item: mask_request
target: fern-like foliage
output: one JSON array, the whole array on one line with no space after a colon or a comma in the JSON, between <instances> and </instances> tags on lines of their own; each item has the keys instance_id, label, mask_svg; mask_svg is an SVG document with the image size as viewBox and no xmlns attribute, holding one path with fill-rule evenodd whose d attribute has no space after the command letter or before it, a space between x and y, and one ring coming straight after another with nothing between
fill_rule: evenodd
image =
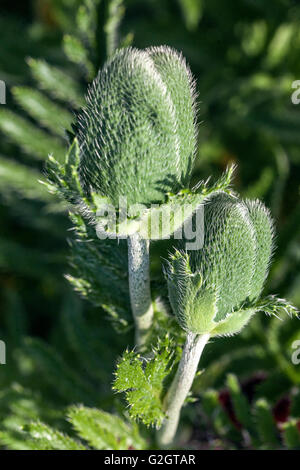
<instances>
[{"instance_id":1,"label":"fern-like foliage","mask_svg":"<svg viewBox=\"0 0 300 470\"><path fill-rule=\"evenodd\" d=\"M40 422L34 422L26 426L24 436L25 445L28 449L35 450L85 450L84 446L75 440L61 432L54 429L44 423Z\"/></svg>"},{"instance_id":2,"label":"fern-like foliage","mask_svg":"<svg viewBox=\"0 0 300 470\"><path fill-rule=\"evenodd\" d=\"M28 424L19 432L23 441L23 449L30 450L88 450L92 449L101 450L119 450L134 449L139 450L146 447L146 443L140 435L137 426L116 415L105 412L99 409L91 408L80 406L74 406L69 408L67 418L74 431L72 434L72 429L68 429L68 433L59 430L40 421L32 422ZM14 434L3 431L0 435L1 440L14 448ZM76 433L75 438L71 435Z\"/></svg>"},{"instance_id":3,"label":"fern-like foliage","mask_svg":"<svg viewBox=\"0 0 300 470\"><path fill-rule=\"evenodd\" d=\"M145 359L135 352L127 350L117 364L116 375L113 387L117 392L125 392L125 396L129 407L129 411L131 418L141 420L145 425L150 426L150 425L159 427L165 415L163 408L162 398L163 392L163 381L169 374L171 369L173 356L172 346L168 335L164 337L153 351L153 357L149 359Z\"/></svg>"},{"instance_id":4,"label":"fern-like foliage","mask_svg":"<svg viewBox=\"0 0 300 470\"><path fill-rule=\"evenodd\" d=\"M46 184L50 192L57 194L64 200L68 202L71 210L71 218L74 228L75 236L70 240L71 256L70 261L74 271L66 277L78 293L92 302L95 306L103 308L111 317L117 329L126 329L131 323L129 312L128 272L127 265L127 246L124 240L118 241L109 239L105 240L99 240L94 226L90 222L90 218L95 216L96 208L94 201L85 197L79 180L78 169L80 159L78 146L76 138L66 156L64 165L60 164L52 157L48 158L47 167L48 182Z\"/></svg>"},{"instance_id":5,"label":"fern-like foliage","mask_svg":"<svg viewBox=\"0 0 300 470\"><path fill-rule=\"evenodd\" d=\"M74 428L82 439L89 444L90 447L96 449L112 449L116 450L133 449L139 450L145 448L145 442L138 432L138 428L136 424L126 421L118 416L98 409L88 408L80 406L70 408L68 415L69 420Z\"/></svg>"},{"instance_id":6,"label":"fern-like foliage","mask_svg":"<svg viewBox=\"0 0 300 470\"><path fill-rule=\"evenodd\" d=\"M120 29L121 23L124 16L125 9L123 0L111 0L104 2L100 0L84 0L79 7L76 16L76 29L70 34L65 34L63 44L65 53L71 62L79 66L84 72L84 74L88 81L94 78L97 68L108 58L112 56L120 44L123 47L130 45L132 38L132 34L128 34L125 38L121 38Z\"/></svg>"},{"instance_id":7,"label":"fern-like foliage","mask_svg":"<svg viewBox=\"0 0 300 470\"><path fill-rule=\"evenodd\" d=\"M45 61L41 59L35 59L31 58L27 60L31 73L38 85L43 91L48 92L51 96L71 105L76 109L80 107L84 102L83 93L81 86L71 75L58 67L49 64Z\"/></svg>"},{"instance_id":8,"label":"fern-like foliage","mask_svg":"<svg viewBox=\"0 0 300 470\"><path fill-rule=\"evenodd\" d=\"M192 0L178 0L181 10L168 2L152 2L150 6L134 0L127 2L124 30L131 33L122 38L124 4L121 0L55 0L34 3L39 15L32 24L5 13L0 19L1 37L0 74L9 89L7 106L1 106L0 121L1 141L0 178L2 233L0 240L1 298L0 338L8 345L8 366L1 366L0 385L0 446L7 449L83 449L144 448L144 440L137 436L131 421L106 411L120 409L119 396L111 396L110 384L115 356L123 350L127 337L117 335L103 316L109 313L118 329L126 330L130 323L126 282L126 255L121 243L99 241L88 221L96 207L96 198L83 199L74 162L69 167L68 176L59 172L64 168L66 147L65 129L69 129L75 111L86 105L84 94L87 84L118 47L129 46L134 34L140 47L152 42L172 45L184 49L201 86L201 111L206 124L200 128L202 164L195 168L194 182L208 174L219 173L231 161L239 163L237 183L243 197L263 198L271 208L278 227L276 258L266 285L266 295L255 306L273 317L256 316L242 332L229 340L222 337L208 345L200 366L206 370L195 380L193 392L196 402L184 413L185 429L202 436L204 448L299 448L299 366L292 363L293 345L300 335L294 308L280 297L290 298L299 304L299 220L297 169L299 165L299 112L290 106L291 76L297 76L299 33L295 19L300 7L276 0L273 9L268 8L268 2L237 2L246 19L241 26L221 1L212 5ZM38 181L44 177L44 162L50 152L62 167L53 162L53 171L60 179L52 187L60 185L72 206L79 203L89 214L72 212L71 253L72 273L67 277L78 291L99 307L94 310L67 291L61 275L67 271L65 237L68 226L66 205L48 193ZM159 257L166 253L159 242L151 246L153 289L163 299L156 307L151 345L168 330L178 346L182 344L184 332L169 313ZM246 378L259 369L267 376L252 400L245 396L245 385L232 377L226 381L226 393L231 399L231 407L220 405L224 390L219 391L229 371ZM196 204L211 186L203 184L198 190L165 195L166 206L192 198ZM288 393L290 401L290 412L286 422L277 422L274 412L276 401ZM218 34L209 34L210 23L217 20ZM143 429L148 446L153 445L151 432ZM66 421L66 406L83 402L86 407L71 407ZM221 82L216 79L216 70L226 69ZM33 335L43 334L43 340L23 339ZM95 271L92 256L101 264ZM60 44L63 33L65 58ZM278 291L279 299L267 294ZM210 42L200 40L206 33Z\"/></svg>"},{"instance_id":9,"label":"fern-like foliage","mask_svg":"<svg viewBox=\"0 0 300 470\"><path fill-rule=\"evenodd\" d=\"M82 216L74 215L72 219L74 223L74 228L76 236L70 240L71 255L70 262L73 269L72 274L68 274L66 277L73 287L80 295L89 300L97 307L101 307L110 317L118 331L125 331L132 323L132 319L130 313L130 309L128 285L127 254L127 246L124 240L118 243L114 240L99 240L94 230Z\"/></svg>"}]
</instances>

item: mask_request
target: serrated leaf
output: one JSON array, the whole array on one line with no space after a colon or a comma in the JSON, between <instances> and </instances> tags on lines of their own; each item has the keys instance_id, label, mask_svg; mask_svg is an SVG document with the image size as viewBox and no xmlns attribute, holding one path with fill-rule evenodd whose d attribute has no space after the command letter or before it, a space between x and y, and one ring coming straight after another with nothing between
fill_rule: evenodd
<instances>
[{"instance_id":1,"label":"serrated leaf","mask_svg":"<svg viewBox=\"0 0 300 470\"><path fill-rule=\"evenodd\" d=\"M0 156L0 191L4 196L8 193L13 193L22 197L34 200L38 199L48 203L53 201L53 197L48 193L46 189L41 186L38 181L41 177L40 172L14 160Z\"/></svg>"},{"instance_id":2,"label":"serrated leaf","mask_svg":"<svg viewBox=\"0 0 300 470\"><path fill-rule=\"evenodd\" d=\"M70 60L75 63L84 66L87 72L87 77L93 77L95 73L93 65L90 61L88 57L88 52L81 41L77 37L70 35L64 35L64 49L65 53Z\"/></svg>"},{"instance_id":3,"label":"serrated leaf","mask_svg":"<svg viewBox=\"0 0 300 470\"><path fill-rule=\"evenodd\" d=\"M1 109L0 112L0 128L3 134L16 144L20 146L23 150L31 156L45 161L49 154L53 154L58 160L62 160L65 153L63 142L59 139L51 136L45 132L33 125L29 121L10 111Z\"/></svg>"},{"instance_id":4,"label":"serrated leaf","mask_svg":"<svg viewBox=\"0 0 300 470\"><path fill-rule=\"evenodd\" d=\"M29 436L28 441L32 440L32 449L37 450L86 450L85 447L75 440L43 423L39 422L34 422L25 427L25 431ZM30 441L26 444L30 446Z\"/></svg>"},{"instance_id":5,"label":"serrated leaf","mask_svg":"<svg viewBox=\"0 0 300 470\"><path fill-rule=\"evenodd\" d=\"M69 148L65 158L64 164L60 164L56 159L51 156L48 159L46 163L46 170L48 183L45 184L50 192L58 194L60 197L73 204L80 204L82 201L83 195L78 173L79 155L79 151L77 139L75 139Z\"/></svg>"},{"instance_id":6,"label":"serrated leaf","mask_svg":"<svg viewBox=\"0 0 300 470\"><path fill-rule=\"evenodd\" d=\"M285 299L281 299L274 295L270 295L263 298L258 301L255 305L255 309L262 311L268 315L278 317L280 318L280 315L285 314L291 317L294 316L298 316L299 312L298 309Z\"/></svg>"},{"instance_id":7,"label":"serrated leaf","mask_svg":"<svg viewBox=\"0 0 300 470\"><path fill-rule=\"evenodd\" d=\"M68 416L71 423L82 439L88 442L91 447L100 450L126 450L129 448L140 449L144 447L143 439L139 435L135 426L128 423L116 415L111 414L98 409L89 408L81 406L70 408Z\"/></svg>"},{"instance_id":8,"label":"serrated leaf","mask_svg":"<svg viewBox=\"0 0 300 470\"><path fill-rule=\"evenodd\" d=\"M253 424L251 416L250 406L246 398L243 394L240 387L237 377L233 374L228 374L227 379L227 385L230 391L234 409L238 420L246 429L250 430L253 428Z\"/></svg>"},{"instance_id":9,"label":"serrated leaf","mask_svg":"<svg viewBox=\"0 0 300 470\"><path fill-rule=\"evenodd\" d=\"M54 97L71 104L76 108L79 108L84 103L83 94L79 85L77 82L63 71L49 64L43 60L39 60L30 58L28 61L33 76L41 88L42 89L48 92Z\"/></svg>"},{"instance_id":10,"label":"serrated leaf","mask_svg":"<svg viewBox=\"0 0 300 470\"><path fill-rule=\"evenodd\" d=\"M106 21L104 27L104 31L106 35L106 39L107 57L111 57L117 49L119 45L119 28L123 18L125 11L124 4L124 0L109 0L107 10L107 14Z\"/></svg>"},{"instance_id":11,"label":"serrated leaf","mask_svg":"<svg viewBox=\"0 0 300 470\"><path fill-rule=\"evenodd\" d=\"M269 404L266 399L260 398L254 405L254 411L253 411L257 429L261 442L267 448L275 448L279 446L279 442L277 434L276 423L274 418L272 414L271 408Z\"/></svg>"},{"instance_id":12,"label":"serrated leaf","mask_svg":"<svg viewBox=\"0 0 300 470\"><path fill-rule=\"evenodd\" d=\"M20 106L31 116L39 122L42 126L47 128L59 136L65 137L65 130L70 128L73 119L72 115L68 111L51 100L44 94L32 88L26 87L16 87L12 89L13 95Z\"/></svg>"},{"instance_id":13,"label":"serrated leaf","mask_svg":"<svg viewBox=\"0 0 300 470\"><path fill-rule=\"evenodd\" d=\"M141 356L133 351L126 351L121 359L117 362L116 377L112 388L118 392L125 392L125 396L129 407L129 412L132 419L139 419L147 426L160 426L165 416L163 409L162 399L163 383L164 380L170 372L170 362L172 358L172 353L170 349L170 341L167 336L157 347L154 352L154 358L147 360L141 358Z\"/></svg>"}]
</instances>

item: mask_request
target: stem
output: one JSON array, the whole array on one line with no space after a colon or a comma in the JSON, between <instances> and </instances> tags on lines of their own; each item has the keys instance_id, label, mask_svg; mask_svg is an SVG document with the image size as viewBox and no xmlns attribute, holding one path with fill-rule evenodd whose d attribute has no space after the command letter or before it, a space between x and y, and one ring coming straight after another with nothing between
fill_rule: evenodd
<instances>
[{"instance_id":1,"label":"stem","mask_svg":"<svg viewBox=\"0 0 300 470\"><path fill-rule=\"evenodd\" d=\"M158 434L158 442L161 447L167 447L171 445L176 433L179 421L181 409L193 383L194 378L197 371L198 364L203 350L209 338L209 334L197 335L193 333L188 333L180 362L175 376L168 392L165 398L166 417Z\"/></svg>"},{"instance_id":2,"label":"stem","mask_svg":"<svg viewBox=\"0 0 300 470\"><path fill-rule=\"evenodd\" d=\"M142 348L146 340L152 324L153 316L153 311L150 288L149 259L149 240L143 239L138 232L128 237L128 253L129 275L129 286L131 306L135 322L136 330L136 343L139 348Z\"/></svg>"}]
</instances>

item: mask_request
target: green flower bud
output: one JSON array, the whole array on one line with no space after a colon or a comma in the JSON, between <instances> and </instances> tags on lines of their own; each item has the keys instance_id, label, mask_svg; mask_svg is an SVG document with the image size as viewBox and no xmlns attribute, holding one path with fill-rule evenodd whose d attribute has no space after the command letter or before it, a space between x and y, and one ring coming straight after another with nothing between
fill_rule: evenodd
<instances>
[{"instance_id":1,"label":"green flower bud","mask_svg":"<svg viewBox=\"0 0 300 470\"><path fill-rule=\"evenodd\" d=\"M80 162L79 171L82 184L87 192L93 192L109 198L113 204L117 204L120 196L126 196L129 204L136 203L149 204L155 202L162 202L168 192L176 193L188 184L194 158L196 143L195 100L195 86L189 69L181 55L172 49L163 46L141 50L133 48L120 49L104 66L88 90L86 107L77 115L77 122L74 128L80 146Z\"/></svg>"},{"instance_id":2,"label":"green flower bud","mask_svg":"<svg viewBox=\"0 0 300 470\"><path fill-rule=\"evenodd\" d=\"M166 271L171 305L180 324L185 330L198 334L208 333L212 336L233 334L239 332L257 310L255 304L262 290L268 271L272 251L273 225L269 212L260 201L242 201L223 192L210 197L204 209L204 244L202 249L188 252L176 251L168 264Z\"/></svg>"}]
</instances>

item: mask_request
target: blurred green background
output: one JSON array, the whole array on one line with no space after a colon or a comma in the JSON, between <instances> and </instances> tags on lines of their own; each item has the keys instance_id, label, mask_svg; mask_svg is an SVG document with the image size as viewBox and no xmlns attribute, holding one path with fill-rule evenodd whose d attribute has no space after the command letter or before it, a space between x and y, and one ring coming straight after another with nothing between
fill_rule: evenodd
<instances>
[{"instance_id":1,"label":"blurred green background","mask_svg":"<svg viewBox=\"0 0 300 470\"><path fill-rule=\"evenodd\" d=\"M132 342L131 331L122 336L117 335L106 315L74 294L63 274L70 272L68 238L73 237L65 206L38 182L44 178L44 164L49 152L61 161L68 145L64 128L70 129L73 114L82 104L86 86L116 44L143 47L166 44L183 52L197 81L199 109L199 148L193 182L217 176L232 162L238 164L234 187L244 197L261 198L271 210L277 227L276 251L265 291L287 298L300 308L300 148L300 105L292 104L293 82L300 79L300 6L297 0L238 0L231 2L216 0L129 0L123 1L34 0L16 4L3 0L0 9L0 79L6 82L8 103L0 106L0 207L1 221L0 244L0 339L5 340L7 348L7 365L0 365L0 428L3 432L2 445L13 448L24 448L20 427L29 420L38 418L64 429L62 418L65 407L78 402L107 409L117 406L109 391L116 357ZM254 399L265 399L272 413L276 430L276 446L287 445L292 434L294 448L300 413L300 365L291 364L292 342L300 338L300 326L296 320L277 320L260 317L254 319L242 335L209 346L202 366L208 368L196 384L195 391L206 392L205 399L185 410L183 439L196 448L202 440L208 447L233 448L246 447L250 444L242 431L246 424L236 424L230 396L229 372L237 375L250 405ZM84 25L78 23L78 9L83 5L97 6L91 30L83 34ZM153 248L153 278L160 277L159 245ZM292 432L280 434L286 422L291 423Z\"/></svg>"}]
</instances>

